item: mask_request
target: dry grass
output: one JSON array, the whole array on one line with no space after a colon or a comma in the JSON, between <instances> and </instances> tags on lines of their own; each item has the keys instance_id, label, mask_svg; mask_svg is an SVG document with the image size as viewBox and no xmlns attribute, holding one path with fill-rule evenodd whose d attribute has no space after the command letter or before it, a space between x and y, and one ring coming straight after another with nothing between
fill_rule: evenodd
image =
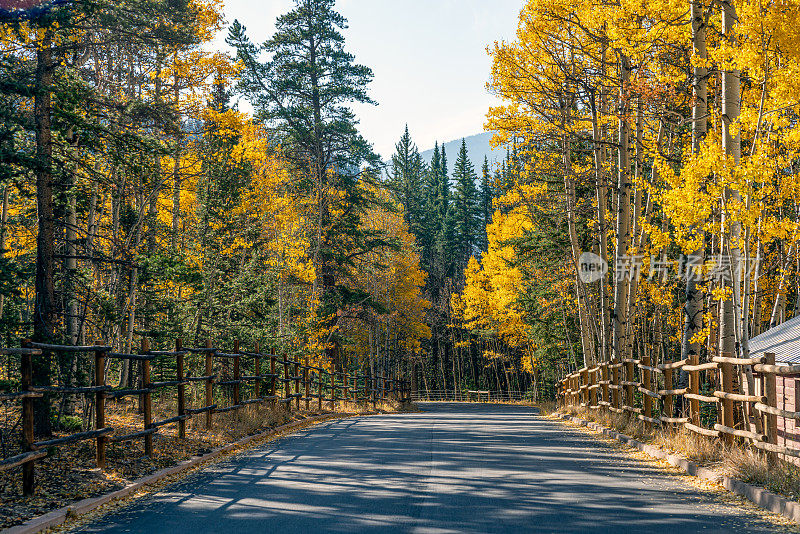
<instances>
[{"instance_id":1,"label":"dry grass","mask_svg":"<svg viewBox=\"0 0 800 534\"><path fill-rule=\"evenodd\" d=\"M548 416L555 413L559 411L556 401L542 401L535 404L540 410L540 414L544 416Z\"/></svg>"},{"instance_id":2,"label":"dry grass","mask_svg":"<svg viewBox=\"0 0 800 534\"><path fill-rule=\"evenodd\" d=\"M776 465L770 466L763 454L748 448L735 447L725 450L722 468L731 476L748 483L765 487L769 490L795 500L800 499L800 467L793 464L781 461Z\"/></svg>"},{"instance_id":3,"label":"dry grass","mask_svg":"<svg viewBox=\"0 0 800 534\"><path fill-rule=\"evenodd\" d=\"M685 458L701 465L717 467L725 461L726 454L730 452L720 441L706 438L681 428L676 431L668 430L655 431L652 443L664 449L675 451Z\"/></svg>"},{"instance_id":4,"label":"dry grass","mask_svg":"<svg viewBox=\"0 0 800 534\"><path fill-rule=\"evenodd\" d=\"M644 442L652 444L704 466L751 484L760 486L794 500L800 499L800 467L781 460L771 466L766 455L743 444L726 445L719 440L711 439L698 435L684 429L648 429L641 420L630 417L626 414L616 414L603 410L587 410L581 407L569 406L558 411L592 421Z\"/></svg>"}]
</instances>

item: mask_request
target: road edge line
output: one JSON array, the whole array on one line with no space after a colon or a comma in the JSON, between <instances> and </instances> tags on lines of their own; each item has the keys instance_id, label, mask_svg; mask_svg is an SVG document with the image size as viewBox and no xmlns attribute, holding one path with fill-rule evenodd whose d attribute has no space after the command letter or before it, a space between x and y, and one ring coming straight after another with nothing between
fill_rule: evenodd
<instances>
[{"instance_id":1,"label":"road edge line","mask_svg":"<svg viewBox=\"0 0 800 534\"><path fill-rule=\"evenodd\" d=\"M333 419L340 419L357 416L375 415L381 412L367 412L365 413L338 413L323 414L309 417L296 421L256 434L246 437L213 450L209 453L199 456L194 456L171 467L162 469L132 482L118 490L95 497L91 497L35 517L19 525L0 531L0 534L35 534L64 523L68 519L72 519L90 512L114 500L126 497L132 493L146 487L157 483L168 477L215 459L221 455L248 444L253 441L279 433L292 430L310 423L322 422Z\"/></svg>"},{"instance_id":2,"label":"road edge line","mask_svg":"<svg viewBox=\"0 0 800 534\"><path fill-rule=\"evenodd\" d=\"M708 468L700 466L695 462L683 458L675 454L671 454L658 447L640 442L634 438L608 428L597 423L566 414L553 414L563 420L568 420L629 445L657 459L661 459L693 476L722 485L726 489L737 495L744 497L762 509L778 514L800 525L800 503L788 499L764 488L746 483L732 477L718 473Z\"/></svg>"}]
</instances>

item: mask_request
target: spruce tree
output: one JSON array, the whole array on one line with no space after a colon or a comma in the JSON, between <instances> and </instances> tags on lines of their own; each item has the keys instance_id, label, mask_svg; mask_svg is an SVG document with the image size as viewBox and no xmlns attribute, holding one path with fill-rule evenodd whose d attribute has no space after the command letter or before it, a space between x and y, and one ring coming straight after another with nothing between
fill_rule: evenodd
<instances>
[{"instance_id":1,"label":"spruce tree","mask_svg":"<svg viewBox=\"0 0 800 534\"><path fill-rule=\"evenodd\" d=\"M445 214L449 205L450 195L450 184L447 159L444 143L441 148L441 165L439 178L440 182L439 189L440 195L442 199L442 213Z\"/></svg>"},{"instance_id":2,"label":"spruce tree","mask_svg":"<svg viewBox=\"0 0 800 534\"><path fill-rule=\"evenodd\" d=\"M424 223L425 198L423 188L423 175L425 171L425 165L417 147L412 141L407 124L403 135L395 147L395 153L391 159L391 180L390 185L396 199L404 205L405 217L411 231L419 242L425 232Z\"/></svg>"},{"instance_id":3,"label":"spruce tree","mask_svg":"<svg viewBox=\"0 0 800 534\"><path fill-rule=\"evenodd\" d=\"M440 158L432 178L436 186L435 195L436 193L437 225L436 231L440 236L445 232L445 228L449 206L450 196L449 178L447 168L447 159L444 145L442 145L440 151Z\"/></svg>"},{"instance_id":4,"label":"spruce tree","mask_svg":"<svg viewBox=\"0 0 800 534\"><path fill-rule=\"evenodd\" d=\"M479 193L479 205L481 230L479 232L479 250L484 253L488 248L488 242L487 227L491 222L494 195L492 183L492 177L489 164L488 157L485 156L481 171L481 185Z\"/></svg>"},{"instance_id":5,"label":"spruce tree","mask_svg":"<svg viewBox=\"0 0 800 534\"><path fill-rule=\"evenodd\" d=\"M463 138L455 165L453 175L455 185L452 202L450 208L454 234L451 246L459 273L467 264L469 259L473 254L479 242L480 213L478 195L476 184L477 177L473 165L469 159L465 141Z\"/></svg>"}]
</instances>

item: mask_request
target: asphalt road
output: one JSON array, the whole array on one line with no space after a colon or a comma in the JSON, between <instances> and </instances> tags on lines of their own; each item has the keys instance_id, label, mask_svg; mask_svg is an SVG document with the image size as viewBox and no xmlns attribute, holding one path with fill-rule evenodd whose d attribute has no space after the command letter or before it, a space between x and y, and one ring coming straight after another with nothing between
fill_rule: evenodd
<instances>
[{"instance_id":1,"label":"asphalt road","mask_svg":"<svg viewBox=\"0 0 800 534\"><path fill-rule=\"evenodd\" d=\"M703 532L775 532L781 530L746 507L720 501L718 496L690 486L682 477L666 476L663 472L551 420L539 417L529 408L505 405L433 403L423 405L424 413L358 417L323 423L214 465L160 491L80 527L80 532L197 534L210 533L414 532L418 533L511 532L667 532L671 534Z\"/></svg>"}]
</instances>

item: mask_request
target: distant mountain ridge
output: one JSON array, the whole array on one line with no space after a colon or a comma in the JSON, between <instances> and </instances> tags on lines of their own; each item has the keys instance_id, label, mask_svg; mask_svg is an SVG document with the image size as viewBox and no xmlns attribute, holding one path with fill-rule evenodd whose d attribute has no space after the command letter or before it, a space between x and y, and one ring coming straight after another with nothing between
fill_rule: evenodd
<instances>
[{"instance_id":1,"label":"distant mountain ridge","mask_svg":"<svg viewBox=\"0 0 800 534\"><path fill-rule=\"evenodd\" d=\"M505 150L501 148L493 150L490 146L490 142L493 132L486 132L469 136L464 138L470 160L473 164L477 173L479 173L485 157L487 157L490 164L502 161L505 157ZM461 137L444 143L448 164L448 172L451 172L461 146ZM433 148L421 152L421 155L426 162L430 163L433 153Z\"/></svg>"}]
</instances>

